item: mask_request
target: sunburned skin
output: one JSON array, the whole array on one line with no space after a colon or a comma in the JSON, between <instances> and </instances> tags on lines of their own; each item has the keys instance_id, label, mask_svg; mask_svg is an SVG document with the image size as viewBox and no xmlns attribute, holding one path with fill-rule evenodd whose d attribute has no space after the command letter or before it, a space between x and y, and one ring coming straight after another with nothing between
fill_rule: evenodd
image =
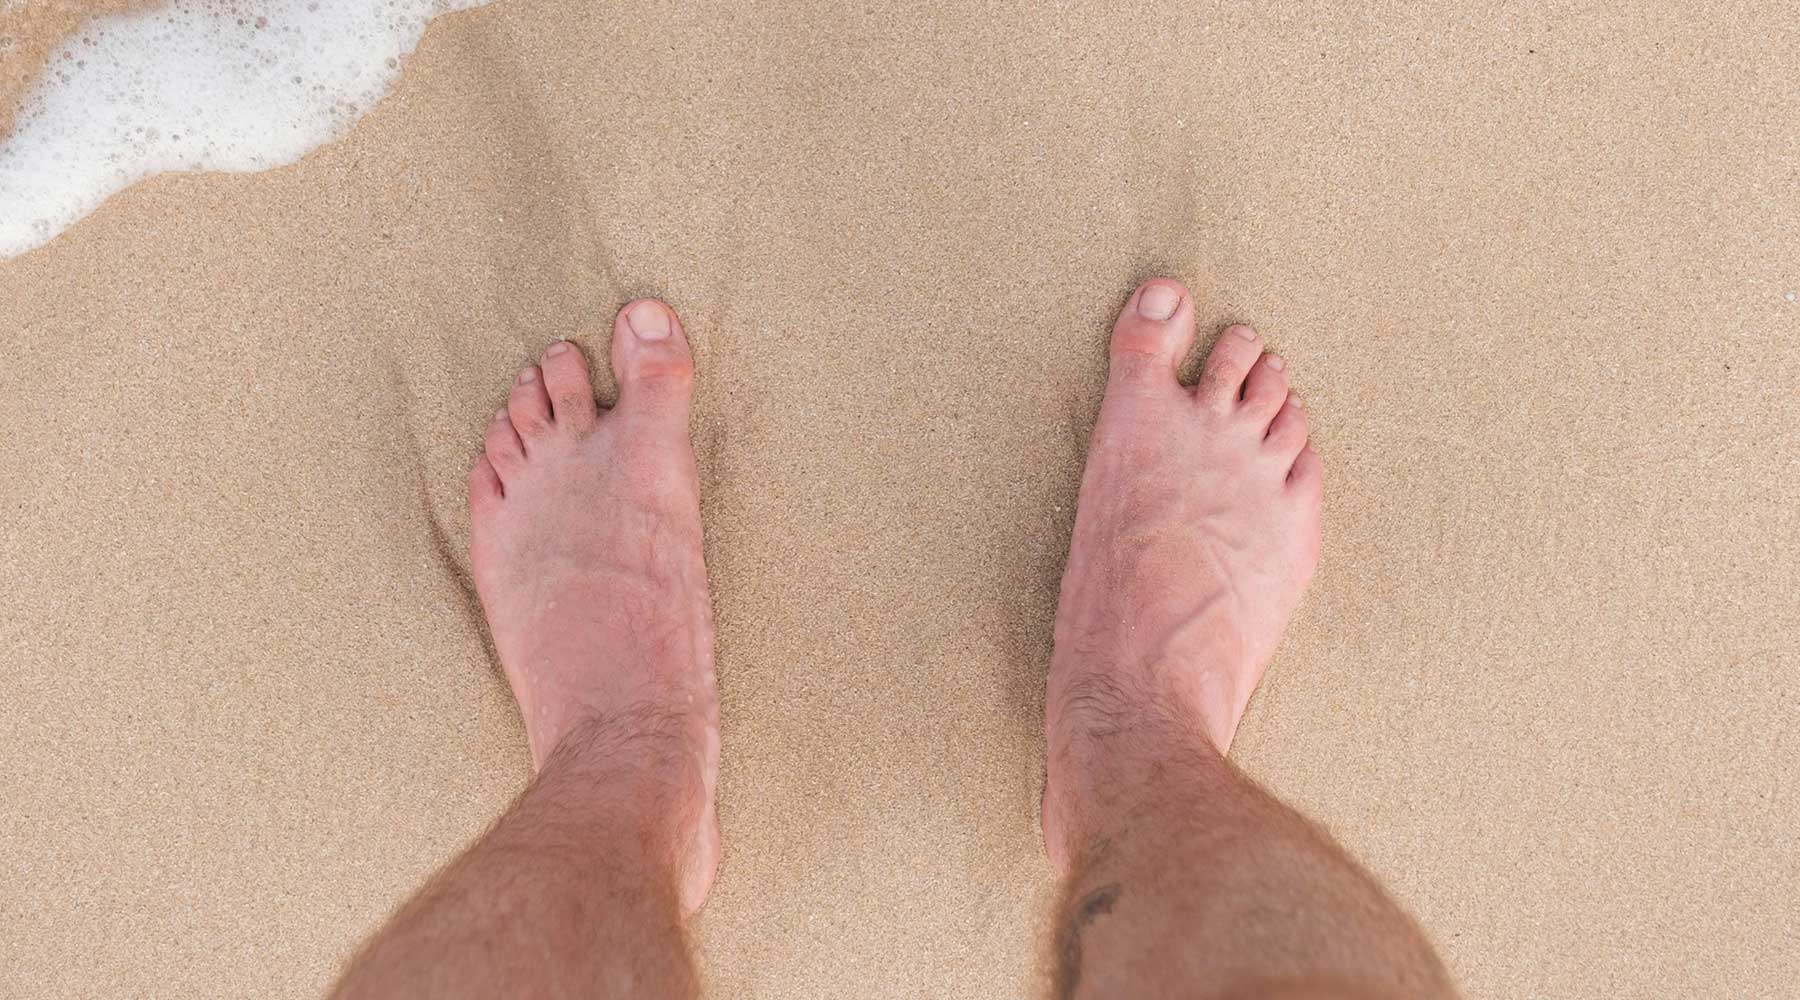
<instances>
[{"instance_id":1,"label":"sunburned skin","mask_svg":"<svg viewBox=\"0 0 1800 1000\"><path fill-rule=\"evenodd\" d=\"M1306 1000L1455 996L1447 975L1416 926L1326 833L1247 779L1224 755L1319 556L1322 468L1283 364L1247 326L1222 332L1192 389L1178 383L1175 367L1194 340L1193 303L1179 283L1157 278L1134 292L1112 331L1109 381L1087 461L1057 619L1047 698L1048 778L1043 804L1044 843L1064 878L1047 967L1052 996ZM517 375L469 477L472 573L503 667L520 707L538 775L489 832L423 889L366 947L339 986L345 997L545 995L690 998L699 975L679 921L704 901L720 851L714 802L718 714L695 464L687 429L694 368L679 320L661 303L641 299L621 311L611 347L621 400L609 411L596 406L580 349L559 343Z\"/></svg>"},{"instance_id":2,"label":"sunburned skin","mask_svg":"<svg viewBox=\"0 0 1800 1000\"><path fill-rule=\"evenodd\" d=\"M484 454L470 473L471 570L539 769L567 740L600 741L621 776L643 771L619 792L677 850L684 909L697 909L705 897L719 853L713 793L717 770L718 736L711 619L701 545L698 477L687 427L694 363L674 312L651 299L626 305L616 324L612 365L621 387L617 406L603 411L595 402L586 361L574 344L558 343L517 375L508 402L487 428Z\"/></svg>"},{"instance_id":3,"label":"sunburned skin","mask_svg":"<svg viewBox=\"0 0 1800 1000\"><path fill-rule=\"evenodd\" d=\"M1060 868L1072 858L1070 825L1082 825L1088 786L1104 777L1085 765L1094 751L1092 731L1136 714L1196 719L1219 752L1224 752L1313 572L1319 553L1323 463L1309 444L1308 417L1289 385L1284 362L1246 325L1223 331L1207 357L1197 386L1182 386L1174 372L1194 341L1193 304L1181 285L1156 279L1144 284L1125 307L1112 332L1109 382L1088 455L1057 618L1047 704L1049 770L1043 817L1047 848Z\"/></svg>"}]
</instances>

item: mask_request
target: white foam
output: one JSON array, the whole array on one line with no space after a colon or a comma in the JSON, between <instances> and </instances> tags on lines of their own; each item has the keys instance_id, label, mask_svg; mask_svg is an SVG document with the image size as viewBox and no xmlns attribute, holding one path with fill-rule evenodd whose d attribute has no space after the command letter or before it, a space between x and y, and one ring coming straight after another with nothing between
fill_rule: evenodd
<instances>
[{"instance_id":1,"label":"white foam","mask_svg":"<svg viewBox=\"0 0 1800 1000\"><path fill-rule=\"evenodd\" d=\"M413 50L432 16L483 4L485 0L176 0L164 9L92 19L57 48L22 103L12 133L0 141L0 256L10 257L42 245L121 189L159 172L188 170L255 171L290 164L320 145L342 137L398 80L401 59Z\"/></svg>"}]
</instances>

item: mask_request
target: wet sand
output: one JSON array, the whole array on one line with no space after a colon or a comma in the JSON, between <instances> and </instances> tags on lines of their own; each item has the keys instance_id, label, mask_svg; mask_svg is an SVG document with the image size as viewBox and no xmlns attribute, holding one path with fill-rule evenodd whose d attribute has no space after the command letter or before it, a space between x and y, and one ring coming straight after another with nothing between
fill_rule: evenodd
<instances>
[{"instance_id":1,"label":"wet sand","mask_svg":"<svg viewBox=\"0 0 1800 1000\"><path fill-rule=\"evenodd\" d=\"M0 479L0 656L11 666L0 704L0 994L315 996L361 936L496 815L528 777L523 736L466 581L464 473L515 366L561 335L604 360L613 311L634 295L660 295L680 309L701 367L696 416L722 681L724 867L695 934L716 997L1022 997L1033 987L1050 878L1037 831L1042 694L1056 589L1112 315L1137 279L1164 272L1190 283L1206 328L1252 321L1288 359L1328 469L1322 570L1233 750L1244 768L1327 825L1422 919L1471 997L1786 996L1800 976L1800 785L1800 393L1800 28L1780 4L1632 4L1601 11L1246 7L848 9L829 3L608 5L500 0L433 23L397 90L342 141L268 174L164 176L127 191L42 249L0 265L0 422L9 472Z\"/></svg>"},{"instance_id":2,"label":"wet sand","mask_svg":"<svg viewBox=\"0 0 1800 1000\"><path fill-rule=\"evenodd\" d=\"M0 137L10 131L20 100L44 68L52 48L89 18L157 7L155 0L0 0Z\"/></svg>"}]
</instances>

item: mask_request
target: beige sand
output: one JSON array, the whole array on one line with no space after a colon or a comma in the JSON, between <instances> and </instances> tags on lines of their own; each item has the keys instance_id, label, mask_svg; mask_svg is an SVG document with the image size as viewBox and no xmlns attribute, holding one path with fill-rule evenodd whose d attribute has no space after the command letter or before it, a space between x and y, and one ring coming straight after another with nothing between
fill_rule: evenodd
<instances>
[{"instance_id":1,"label":"beige sand","mask_svg":"<svg viewBox=\"0 0 1800 1000\"><path fill-rule=\"evenodd\" d=\"M1137 277L1168 271L1199 292L1204 322L1254 321L1289 358L1329 468L1325 564L1235 751L1244 766L1334 829L1422 917L1472 997L1786 997L1800 978L1800 608L1800 215L1800 29L1784 3L1493 6L1476 2L1327 13L1292 4L942 10L828 3L593 5L568 0L504 0L433 26L398 91L344 141L271 174L164 177L131 190L42 250L0 266L0 430L7 442L1 487L0 992L8 996L307 996L413 886L478 832L527 778L523 737L464 579L463 474L513 368L555 336L574 336L603 359L613 309L634 294L663 294L682 311L702 364L697 418L724 696L724 871L696 934L717 997L1025 996L1049 883L1036 829L1041 693L1054 597L1111 315Z\"/></svg>"}]
</instances>

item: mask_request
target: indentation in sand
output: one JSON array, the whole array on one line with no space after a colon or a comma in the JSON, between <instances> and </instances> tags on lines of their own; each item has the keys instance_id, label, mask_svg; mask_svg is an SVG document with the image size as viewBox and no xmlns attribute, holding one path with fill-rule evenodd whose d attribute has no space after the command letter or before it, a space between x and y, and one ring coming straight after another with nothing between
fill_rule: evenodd
<instances>
[{"instance_id":1,"label":"indentation in sand","mask_svg":"<svg viewBox=\"0 0 1800 1000\"><path fill-rule=\"evenodd\" d=\"M57 46L19 110L12 133L0 141L0 256L11 257L42 245L125 187L158 173L185 170L257 171L295 162L308 151L344 135L398 80L401 61L416 46L429 20L441 13L482 5L485 0L177 0L162 9L92 19Z\"/></svg>"}]
</instances>

